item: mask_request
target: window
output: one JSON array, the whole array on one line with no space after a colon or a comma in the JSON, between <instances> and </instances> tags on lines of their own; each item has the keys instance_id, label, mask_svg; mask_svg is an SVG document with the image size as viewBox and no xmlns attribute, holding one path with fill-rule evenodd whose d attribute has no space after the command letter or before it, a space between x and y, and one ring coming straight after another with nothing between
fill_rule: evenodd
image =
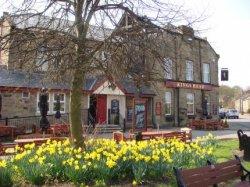
<instances>
[{"instance_id":1,"label":"window","mask_svg":"<svg viewBox=\"0 0 250 187\"><path fill-rule=\"evenodd\" d=\"M47 71L48 69L48 61L46 59L46 50L47 50L45 46L41 45L43 46L38 47L37 54L35 61L35 65L37 70L40 71Z\"/></svg>"},{"instance_id":2,"label":"window","mask_svg":"<svg viewBox=\"0 0 250 187\"><path fill-rule=\"evenodd\" d=\"M65 112L65 94L63 93L54 93L53 96L53 112L56 112L57 99L59 96L60 104L60 112Z\"/></svg>"},{"instance_id":3,"label":"window","mask_svg":"<svg viewBox=\"0 0 250 187\"><path fill-rule=\"evenodd\" d=\"M39 102L40 92L39 94L38 92L37 97L37 113L39 113L40 115ZM50 94L48 94L48 104L51 105L49 104L50 102ZM50 108L49 106L49 110L48 113L50 113Z\"/></svg>"},{"instance_id":4,"label":"window","mask_svg":"<svg viewBox=\"0 0 250 187\"><path fill-rule=\"evenodd\" d=\"M193 62L191 61L186 61L186 80L189 81L193 81Z\"/></svg>"},{"instance_id":5,"label":"window","mask_svg":"<svg viewBox=\"0 0 250 187\"><path fill-rule=\"evenodd\" d=\"M171 92L166 92L165 95L165 115L171 115Z\"/></svg>"},{"instance_id":6,"label":"window","mask_svg":"<svg viewBox=\"0 0 250 187\"><path fill-rule=\"evenodd\" d=\"M206 83L210 83L210 65L207 63L203 63L203 82Z\"/></svg>"},{"instance_id":7,"label":"window","mask_svg":"<svg viewBox=\"0 0 250 187\"><path fill-rule=\"evenodd\" d=\"M187 115L194 115L194 94L192 93L187 93Z\"/></svg>"},{"instance_id":8,"label":"window","mask_svg":"<svg viewBox=\"0 0 250 187\"><path fill-rule=\"evenodd\" d=\"M22 98L25 99L29 98L29 92L22 92Z\"/></svg>"},{"instance_id":9,"label":"window","mask_svg":"<svg viewBox=\"0 0 250 187\"><path fill-rule=\"evenodd\" d=\"M206 96L205 98L207 106L207 114L210 115L211 113L210 99L210 96Z\"/></svg>"},{"instance_id":10,"label":"window","mask_svg":"<svg viewBox=\"0 0 250 187\"><path fill-rule=\"evenodd\" d=\"M173 63L171 59L169 58L165 58L164 61L164 68L165 76L164 74L166 80L167 79L172 79L173 77L172 78L173 74Z\"/></svg>"}]
</instances>

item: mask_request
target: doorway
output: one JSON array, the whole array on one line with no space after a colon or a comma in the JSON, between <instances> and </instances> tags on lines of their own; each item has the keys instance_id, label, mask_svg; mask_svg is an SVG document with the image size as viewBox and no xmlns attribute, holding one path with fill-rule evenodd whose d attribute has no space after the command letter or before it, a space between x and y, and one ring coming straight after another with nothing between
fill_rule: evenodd
<instances>
[{"instance_id":1,"label":"doorway","mask_svg":"<svg viewBox=\"0 0 250 187\"><path fill-rule=\"evenodd\" d=\"M90 96L89 114L88 116L90 123L95 124L96 122L96 112L97 100L95 95L91 95L93 96Z\"/></svg>"},{"instance_id":2,"label":"doorway","mask_svg":"<svg viewBox=\"0 0 250 187\"><path fill-rule=\"evenodd\" d=\"M102 124L108 122L106 121L107 119L107 95L97 95L96 111L96 115L97 123L98 123Z\"/></svg>"}]
</instances>

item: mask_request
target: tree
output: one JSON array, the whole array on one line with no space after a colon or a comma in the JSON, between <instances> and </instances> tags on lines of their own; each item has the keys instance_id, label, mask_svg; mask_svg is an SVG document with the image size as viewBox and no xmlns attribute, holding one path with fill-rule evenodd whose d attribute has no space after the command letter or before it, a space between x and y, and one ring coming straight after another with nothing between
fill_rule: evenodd
<instances>
[{"instance_id":1,"label":"tree","mask_svg":"<svg viewBox=\"0 0 250 187\"><path fill-rule=\"evenodd\" d=\"M174 29L173 22L184 20L187 24L191 24L192 20L186 18L183 13L182 6L178 6L158 0L140 0L136 1L132 0L56 0L45 1L24 0L21 5L16 7L12 6L12 13L6 18L20 27L9 27L9 25L5 25L6 34L1 38L2 48L11 50L10 61L16 61L11 56L19 55L18 66L23 69L32 70L39 67L48 69L45 74L49 76L53 75L53 79L59 80L64 79L69 79L71 88L70 95L70 116L71 132L76 146L83 146L81 119L81 111L82 87L86 75L91 73L100 72L106 76L111 82L125 76L130 77L139 87L144 83L152 82L162 78L158 72L157 66L162 66L165 56L157 49L161 48L159 41L166 41L166 46L168 45L168 38L162 31ZM145 58L151 59L151 64L145 64ZM164 47L170 51L171 47ZM200 19L194 18L196 22ZM147 14L151 16L142 15Z\"/></svg>"},{"instance_id":2,"label":"tree","mask_svg":"<svg viewBox=\"0 0 250 187\"><path fill-rule=\"evenodd\" d=\"M242 96L243 90L240 86L234 86L232 87L224 85L222 86L220 86L219 91L220 98L221 102L221 105L226 108L230 108L234 107L234 105L233 101L238 98Z\"/></svg>"}]
</instances>

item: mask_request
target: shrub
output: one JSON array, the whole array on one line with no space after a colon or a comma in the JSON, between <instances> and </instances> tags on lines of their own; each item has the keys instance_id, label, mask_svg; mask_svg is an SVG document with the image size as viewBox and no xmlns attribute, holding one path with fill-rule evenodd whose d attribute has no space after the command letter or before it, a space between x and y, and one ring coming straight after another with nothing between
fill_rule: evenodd
<instances>
[{"instance_id":1,"label":"shrub","mask_svg":"<svg viewBox=\"0 0 250 187\"><path fill-rule=\"evenodd\" d=\"M10 168L9 164L4 160L1 161L0 159L0 186L12 186L13 184L11 177L11 172L9 168Z\"/></svg>"},{"instance_id":2,"label":"shrub","mask_svg":"<svg viewBox=\"0 0 250 187\"><path fill-rule=\"evenodd\" d=\"M71 182L77 185L82 184L92 184L101 185L124 181L128 181L138 183L142 183L152 181L167 181L172 172L173 166L178 167L190 168L205 165L207 159L214 160L212 154L215 143L212 136L187 144L176 139L166 140L162 139L143 141L132 141L116 143L115 141L107 139L90 140L86 142L86 150L78 149L73 148L68 140L61 142L53 141L49 141L45 144L39 147L35 147L34 144L26 145L24 149L11 160L4 162L12 167L6 169L6 179L11 183L10 173L12 169L12 175L22 182L38 185L46 183L52 183L55 181L62 182L66 181ZM20 152L20 147L16 149Z\"/></svg>"}]
</instances>

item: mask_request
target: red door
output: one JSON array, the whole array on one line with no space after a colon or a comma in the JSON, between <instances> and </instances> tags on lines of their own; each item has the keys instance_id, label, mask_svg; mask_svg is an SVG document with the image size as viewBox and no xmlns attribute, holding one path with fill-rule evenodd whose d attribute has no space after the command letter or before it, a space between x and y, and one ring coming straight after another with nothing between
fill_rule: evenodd
<instances>
[{"instance_id":1,"label":"red door","mask_svg":"<svg viewBox=\"0 0 250 187\"><path fill-rule=\"evenodd\" d=\"M107 95L98 95L97 98L97 113L96 111L97 117L97 122L101 124L101 123L105 123L106 122L107 110Z\"/></svg>"}]
</instances>

